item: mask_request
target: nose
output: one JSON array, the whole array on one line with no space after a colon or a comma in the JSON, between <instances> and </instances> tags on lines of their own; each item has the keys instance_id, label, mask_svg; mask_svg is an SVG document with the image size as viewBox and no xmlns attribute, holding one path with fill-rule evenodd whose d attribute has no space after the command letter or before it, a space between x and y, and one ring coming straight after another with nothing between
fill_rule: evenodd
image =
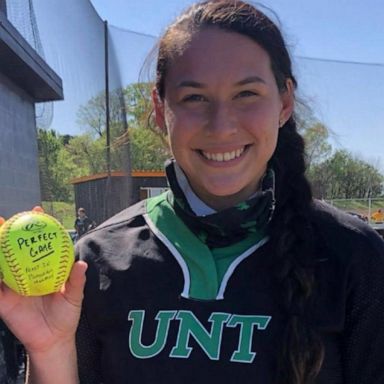
<instances>
[{"instance_id":1,"label":"nose","mask_svg":"<svg viewBox=\"0 0 384 384\"><path fill-rule=\"evenodd\" d=\"M225 137L230 136L234 134L238 131L238 127L237 120L235 114L230 105L223 103L215 103L211 105L206 124L206 136Z\"/></svg>"}]
</instances>

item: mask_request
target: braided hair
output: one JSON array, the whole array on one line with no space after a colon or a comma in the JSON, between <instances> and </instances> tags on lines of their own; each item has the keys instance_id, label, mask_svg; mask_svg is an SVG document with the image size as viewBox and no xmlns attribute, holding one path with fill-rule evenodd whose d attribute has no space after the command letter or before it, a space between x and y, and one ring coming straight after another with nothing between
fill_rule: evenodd
<instances>
[{"instance_id":1,"label":"braided hair","mask_svg":"<svg viewBox=\"0 0 384 384\"><path fill-rule=\"evenodd\" d=\"M280 129L277 146L268 166L274 169L276 177L276 209L268 230L272 248L274 277L280 289L279 302L287 318L280 355L276 380L277 384L312 384L319 372L323 358L323 346L308 317L308 308L314 286L313 267L313 235L311 226L308 220L308 214L311 208L312 198L311 188L305 176L305 153L303 140L297 131L294 114ZM273 74L280 92L285 92L288 79L296 88L297 84L292 72L291 59L279 28L262 12L253 6L240 0L210 0L195 4L185 11L165 32L159 43L156 71L156 87L159 97L163 100L165 91L164 84L167 72L174 59L182 54L195 33L207 27L216 27L226 31L239 33L250 38L260 45L269 55Z\"/></svg>"},{"instance_id":2,"label":"braided hair","mask_svg":"<svg viewBox=\"0 0 384 384\"><path fill-rule=\"evenodd\" d=\"M280 288L280 294L281 306L287 317L286 328L283 335L283 345L279 362L279 374L278 383L307 384L313 383L321 367L324 352L320 338L310 324L309 313L309 303L314 289L313 262L313 230L308 219L308 214L311 208L312 196L310 185L305 176L305 167L304 144L302 137L297 133L295 120L291 118L280 130L277 147L270 163L276 173L276 185L275 189L276 207L274 216L269 228L270 241L273 246L275 278Z\"/></svg>"}]
</instances>

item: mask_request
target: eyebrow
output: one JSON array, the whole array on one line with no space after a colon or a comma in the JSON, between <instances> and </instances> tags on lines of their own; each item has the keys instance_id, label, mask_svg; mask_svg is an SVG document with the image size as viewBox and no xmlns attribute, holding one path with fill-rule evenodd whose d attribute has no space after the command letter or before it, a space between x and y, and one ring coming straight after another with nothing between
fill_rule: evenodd
<instances>
[{"instance_id":1,"label":"eyebrow","mask_svg":"<svg viewBox=\"0 0 384 384\"><path fill-rule=\"evenodd\" d=\"M242 80L235 84L239 86L250 84L248 83L261 83L266 84L266 83L261 77L257 76L251 76Z\"/></svg>"},{"instance_id":2,"label":"eyebrow","mask_svg":"<svg viewBox=\"0 0 384 384\"><path fill-rule=\"evenodd\" d=\"M235 84L237 86L241 86L246 85L252 83L261 83L266 84L266 83L261 77L257 76L251 76L241 80ZM190 80L186 80L179 83L178 82L177 88L187 87L198 88L204 88L205 84L197 82L197 81Z\"/></svg>"},{"instance_id":3,"label":"eyebrow","mask_svg":"<svg viewBox=\"0 0 384 384\"><path fill-rule=\"evenodd\" d=\"M180 81L182 82L178 83L177 88L187 87L200 88L204 88L204 85L205 84L190 80L185 80L187 81Z\"/></svg>"}]
</instances>

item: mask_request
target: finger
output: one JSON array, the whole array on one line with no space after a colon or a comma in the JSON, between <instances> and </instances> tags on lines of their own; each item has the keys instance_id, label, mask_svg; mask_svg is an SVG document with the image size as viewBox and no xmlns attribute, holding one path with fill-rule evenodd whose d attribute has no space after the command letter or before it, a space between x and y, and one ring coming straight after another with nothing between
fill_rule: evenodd
<instances>
[{"instance_id":1,"label":"finger","mask_svg":"<svg viewBox=\"0 0 384 384\"><path fill-rule=\"evenodd\" d=\"M0 318L4 316L17 305L22 298L21 296L8 287L4 281L0 281Z\"/></svg>"},{"instance_id":2,"label":"finger","mask_svg":"<svg viewBox=\"0 0 384 384\"><path fill-rule=\"evenodd\" d=\"M7 285L4 281L0 279L0 300L4 298L9 296L13 296L18 297L18 294Z\"/></svg>"},{"instance_id":3,"label":"finger","mask_svg":"<svg viewBox=\"0 0 384 384\"><path fill-rule=\"evenodd\" d=\"M85 273L87 269L87 264L83 261L76 261L73 266L71 272L67 281L63 287L64 289L63 293L66 300L73 305L77 306L81 306L82 301L83 297L83 291L86 279Z\"/></svg>"}]
</instances>

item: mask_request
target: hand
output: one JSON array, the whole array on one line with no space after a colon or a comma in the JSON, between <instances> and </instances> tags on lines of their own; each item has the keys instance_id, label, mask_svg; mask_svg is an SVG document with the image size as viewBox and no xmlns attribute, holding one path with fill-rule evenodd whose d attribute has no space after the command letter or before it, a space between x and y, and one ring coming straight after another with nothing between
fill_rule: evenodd
<instances>
[{"instance_id":1,"label":"hand","mask_svg":"<svg viewBox=\"0 0 384 384\"><path fill-rule=\"evenodd\" d=\"M80 315L87 264L82 261L78 261L74 265L68 279L59 292L48 295L35 297L28 297L22 296L14 292L3 283L0 284L0 316L14 335L16 336L25 347L29 353L44 353L61 344L65 344L74 340L76 330Z\"/></svg>"}]
</instances>

